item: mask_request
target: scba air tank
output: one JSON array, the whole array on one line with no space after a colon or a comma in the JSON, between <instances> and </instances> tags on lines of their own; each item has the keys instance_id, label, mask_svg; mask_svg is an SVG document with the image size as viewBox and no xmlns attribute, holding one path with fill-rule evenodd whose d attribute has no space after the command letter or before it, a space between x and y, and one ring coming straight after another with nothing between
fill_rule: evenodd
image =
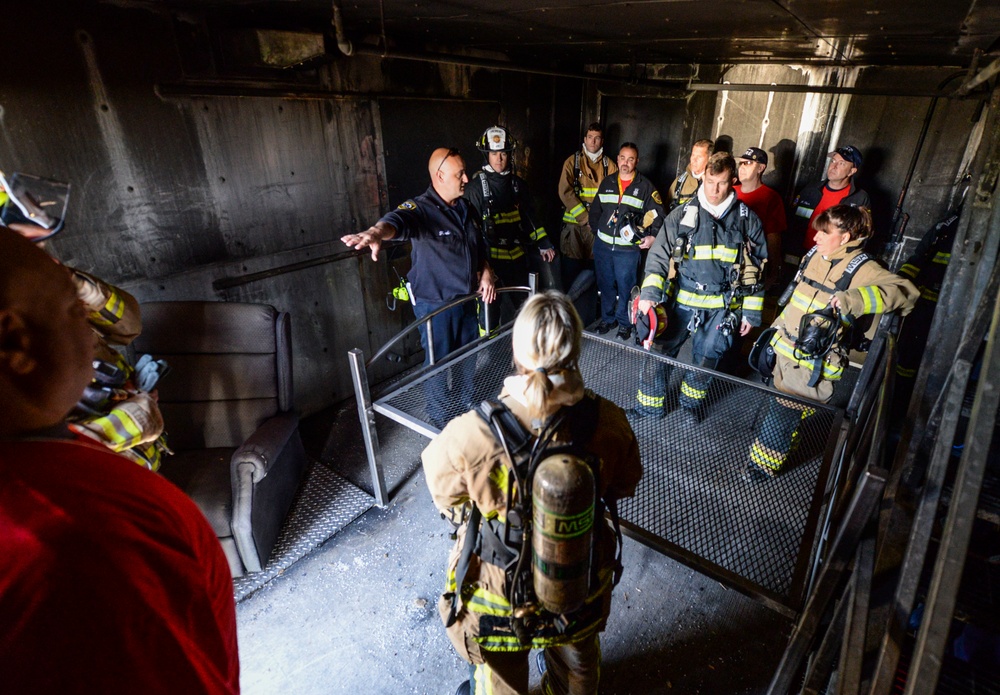
<instances>
[{"instance_id":1,"label":"scba air tank","mask_svg":"<svg viewBox=\"0 0 1000 695\"><path fill-rule=\"evenodd\" d=\"M538 464L532 483L533 525L532 534L532 550L534 589L539 603L547 610L557 614L569 613L581 607L588 594L595 504L595 485L593 473L587 463L571 454L558 454L546 458Z\"/></svg>"}]
</instances>

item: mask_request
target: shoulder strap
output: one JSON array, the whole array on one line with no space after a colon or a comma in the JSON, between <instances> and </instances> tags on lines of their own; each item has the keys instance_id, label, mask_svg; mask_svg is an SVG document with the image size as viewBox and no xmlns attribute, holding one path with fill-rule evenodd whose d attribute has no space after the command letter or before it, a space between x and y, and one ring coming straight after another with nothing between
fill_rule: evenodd
<instances>
[{"instance_id":1,"label":"shoulder strap","mask_svg":"<svg viewBox=\"0 0 1000 695\"><path fill-rule=\"evenodd\" d=\"M597 428L598 420L598 401L595 393L587 389L582 399L570 407L571 418L570 423L571 440L575 448L583 448L588 444Z\"/></svg>"},{"instance_id":2,"label":"shoulder strap","mask_svg":"<svg viewBox=\"0 0 1000 695\"><path fill-rule=\"evenodd\" d=\"M606 154L602 156L603 172L603 177L607 178L609 163L610 161Z\"/></svg>"},{"instance_id":3,"label":"shoulder strap","mask_svg":"<svg viewBox=\"0 0 1000 695\"><path fill-rule=\"evenodd\" d=\"M679 177L675 186L674 195L674 201L680 196L681 190L685 182L688 177L688 172L686 169L685 172Z\"/></svg>"},{"instance_id":4,"label":"shoulder strap","mask_svg":"<svg viewBox=\"0 0 1000 695\"><path fill-rule=\"evenodd\" d=\"M582 173L580 165L580 150L578 149L574 156L574 161L575 183L576 187L580 187L580 180Z\"/></svg>"},{"instance_id":5,"label":"shoulder strap","mask_svg":"<svg viewBox=\"0 0 1000 695\"><path fill-rule=\"evenodd\" d=\"M809 262L816 252L818 247L814 246L803 255L800 261L799 272L804 272Z\"/></svg>"},{"instance_id":6,"label":"shoulder strap","mask_svg":"<svg viewBox=\"0 0 1000 695\"><path fill-rule=\"evenodd\" d=\"M479 174L483 195L485 205L484 206L482 215L484 220L492 216L493 199L485 173L481 171Z\"/></svg>"},{"instance_id":7,"label":"shoulder strap","mask_svg":"<svg viewBox=\"0 0 1000 695\"><path fill-rule=\"evenodd\" d=\"M868 262L872 260L866 253L861 253L851 260L846 267L842 276L835 282L835 287L837 291L846 291L849 287L854 276L859 269Z\"/></svg>"},{"instance_id":8,"label":"shoulder strap","mask_svg":"<svg viewBox=\"0 0 1000 695\"><path fill-rule=\"evenodd\" d=\"M533 440L533 436L521 423L505 404L498 400L484 400L476 411L492 429L495 420L513 455L517 455L525 451Z\"/></svg>"}]
</instances>

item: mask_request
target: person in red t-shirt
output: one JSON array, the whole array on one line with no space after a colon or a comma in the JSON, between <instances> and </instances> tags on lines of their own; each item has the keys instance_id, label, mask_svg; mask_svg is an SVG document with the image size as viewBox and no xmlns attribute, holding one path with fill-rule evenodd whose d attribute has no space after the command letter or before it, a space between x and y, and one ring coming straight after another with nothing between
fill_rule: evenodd
<instances>
[{"instance_id":1,"label":"person in red t-shirt","mask_svg":"<svg viewBox=\"0 0 1000 695\"><path fill-rule=\"evenodd\" d=\"M822 212L838 204L843 204L855 207L870 207L870 200L866 191L855 186L853 178L862 164L862 155L856 147L848 145L836 149L828 154L830 161L827 171L827 179L823 182L808 185L798 194L793 203L794 218L797 222L795 240L802 239L801 253L806 252L815 245L815 229L812 224Z\"/></svg>"},{"instance_id":2,"label":"person in red t-shirt","mask_svg":"<svg viewBox=\"0 0 1000 695\"><path fill-rule=\"evenodd\" d=\"M784 205L779 194L773 189L763 184L761 178L768 164L768 157L765 151L756 147L749 147L737 161L739 182L734 187L737 198L746 204L761 220L766 238L768 252L767 277L769 282L776 279L783 263L782 248L782 235L787 228Z\"/></svg>"},{"instance_id":3,"label":"person in red t-shirt","mask_svg":"<svg viewBox=\"0 0 1000 695\"><path fill-rule=\"evenodd\" d=\"M12 230L0 226L0 558L0 670L4 694L51 692L231 694L240 692L234 600L229 568L215 534L193 502L171 483L90 440L73 436L63 421L91 379L95 338L69 272Z\"/></svg>"}]
</instances>

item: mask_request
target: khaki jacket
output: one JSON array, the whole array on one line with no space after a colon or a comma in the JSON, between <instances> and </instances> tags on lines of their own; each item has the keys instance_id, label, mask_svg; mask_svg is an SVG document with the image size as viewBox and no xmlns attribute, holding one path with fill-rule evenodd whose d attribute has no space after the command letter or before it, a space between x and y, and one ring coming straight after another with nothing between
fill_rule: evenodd
<instances>
[{"instance_id":1,"label":"khaki jacket","mask_svg":"<svg viewBox=\"0 0 1000 695\"><path fill-rule=\"evenodd\" d=\"M428 486L435 505L445 515L457 520L455 512L474 501L485 519L506 519L506 458L490 427L477 412L471 411L450 422L421 454ZM505 576L501 568L481 561L474 555L464 580L461 605L457 620L447 632L459 654L472 662L476 656L470 650L520 651L526 647L491 641L490 636L480 636L480 619L485 613L491 617L510 614ZM642 474L637 442L621 408L598 396L598 428L585 448L600 459L600 494L605 499L631 497ZM600 586L586 602L601 601L600 621L588 631L602 630L610 610L611 580L615 550L615 538L606 521L601 531L598 559ZM465 538L466 525L463 521L458 530L456 542L449 556L446 589L439 602L442 618L447 617L455 587L455 571ZM499 397L526 427L531 425L526 409L503 391ZM565 441L569 432L558 432L556 441Z\"/></svg>"},{"instance_id":2,"label":"khaki jacket","mask_svg":"<svg viewBox=\"0 0 1000 695\"><path fill-rule=\"evenodd\" d=\"M596 194L599 185L605 177L617 172L617 164L613 158L605 154L595 163L590 161L582 147L579 152L581 194L577 196L574 186L575 180L575 154L570 156L565 161L560 176L558 188L558 195L565 209L562 222L583 226L589 223L588 209Z\"/></svg>"},{"instance_id":3,"label":"khaki jacket","mask_svg":"<svg viewBox=\"0 0 1000 695\"><path fill-rule=\"evenodd\" d=\"M808 313L819 311L828 305L834 293L813 286L805 282L806 278L832 290L851 260L861 253L864 240L856 240L848 243L826 259L816 252L810 260L788 303L773 325L778 329L772 341L782 373L787 374L797 365L805 380L800 386L801 379L785 379L784 387L776 378L775 386L780 390L821 401L828 400L832 393L831 382L840 379L848 361L846 347L839 342L844 336L843 327L834 348L825 357L819 391L804 387L813 366L810 362L797 359L793 353L802 317ZM873 260L861 266L854 275L849 289L835 293L841 305L841 312L854 319L864 315L879 315L899 309L904 316L911 311L919 297L919 292L912 282L885 269Z\"/></svg>"},{"instance_id":4,"label":"khaki jacket","mask_svg":"<svg viewBox=\"0 0 1000 695\"><path fill-rule=\"evenodd\" d=\"M685 203L692 199L695 195L700 185L701 181L693 175L688 167L685 172L672 181L667 191L667 204L668 210ZM680 189L677 188L680 182Z\"/></svg>"},{"instance_id":5,"label":"khaki jacket","mask_svg":"<svg viewBox=\"0 0 1000 695\"><path fill-rule=\"evenodd\" d=\"M104 416L77 417L74 422L75 431L102 443L112 450L152 470L159 469L161 452L153 443L160 438L164 429L164 422L156 401L149 394L138 392L119 402ZM88 321L98 337L94 358L120 366L131 376L133 369L113 346L127 346L141 333L141 317L139 304L132 295L85 272L70 268L77 291L77 295L88 311Z\"/></svg>"}]
</instances>

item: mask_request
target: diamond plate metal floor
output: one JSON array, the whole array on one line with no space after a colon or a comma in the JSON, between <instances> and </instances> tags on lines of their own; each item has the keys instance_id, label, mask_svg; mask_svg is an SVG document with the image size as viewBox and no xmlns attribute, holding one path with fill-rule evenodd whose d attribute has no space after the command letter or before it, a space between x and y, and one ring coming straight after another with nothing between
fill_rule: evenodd
<instances>
[{"instance_id":1,"label":"diamond plate metal floor","mask_svg":"<svg viewBox=\"0 0 1000 695\"><path fill-rule=\"evenodd\" d=\"M298 495L294 502L267 566L260 572L253 573L234 579L234 593L237 603L258 590L322 544L374 505L374 499L320 463L312 463L306 473Z\"/></svg>"},{"instance_id":2,"label":"diamond plate metal floor","mask_svg":"<svg viewBox=\"0 0 1000 695\"><path fill-rule=\"evenodd\" d=\"M634 408L641 374L652 367L666 372L666 417L653 419L629 415L640 446L645 473L635 496L619 505L624 526L647 544L778 607L796 608L804 591L829 458L841 411L810 402L815 414L803 420L799 430L799 444L781 477L751 486L740 475L756 432L777 392L746 381L713 373L706 399L705 417L699 422L691 420L677 402L682 380L691 373L708 373L655 353L585 333L579 365L587 386L625 409ZM375 410L411 427L418 425L437 431L440 423L431 422L426 405L429 395L448 394L444 408L449 419L466 411L472 403L497 396L512 365L509 330L430 371L421 372L375 400Z\"/></svg>"}]
</instances>

